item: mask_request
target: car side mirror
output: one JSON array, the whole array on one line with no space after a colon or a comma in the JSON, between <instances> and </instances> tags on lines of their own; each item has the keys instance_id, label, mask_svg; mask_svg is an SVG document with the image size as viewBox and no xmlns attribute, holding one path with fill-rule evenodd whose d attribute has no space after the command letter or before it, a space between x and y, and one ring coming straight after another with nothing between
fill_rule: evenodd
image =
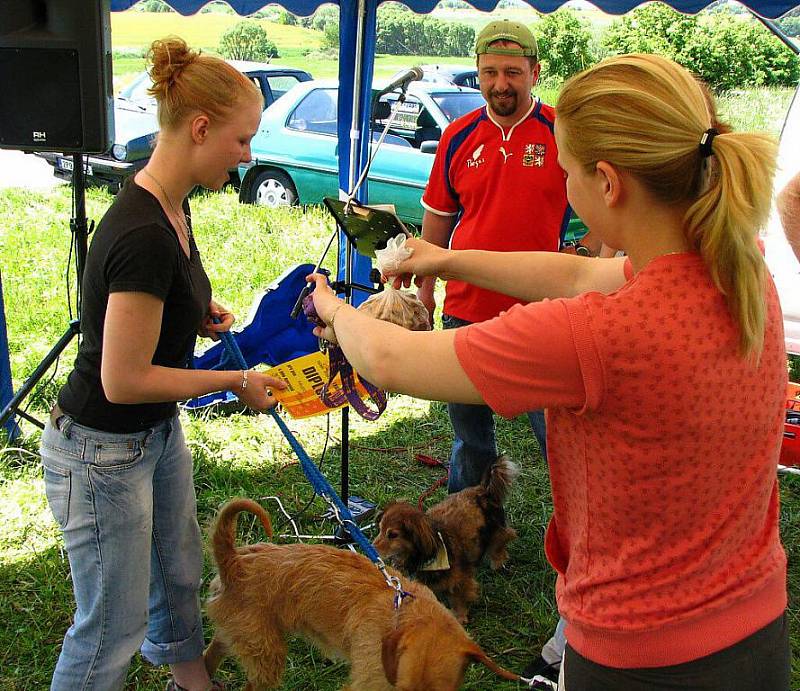
<instances>
[{"instance_id":1,"label":"car side mirror","mask_svg":"<svg viewBox=\"0 0 800 691\"><path fill-rule=\"evenodd\" d=\"M420 151L423 153L435 154L437 150L439 142L436 140L429 140L421 143L420 147Z\"/></svg>"},{"instance_id":2,"label":"car side mirror","mask_svg":"<svg viewBox=\"0 0 800 691\"><path fill-rule=\"evenodd\" d=\"M372 112L372 118L374 121L378 121L387 119L391 114L391 108L390 104L386 101L379 101L374 104Z\"/></svg>"}]
</instances>

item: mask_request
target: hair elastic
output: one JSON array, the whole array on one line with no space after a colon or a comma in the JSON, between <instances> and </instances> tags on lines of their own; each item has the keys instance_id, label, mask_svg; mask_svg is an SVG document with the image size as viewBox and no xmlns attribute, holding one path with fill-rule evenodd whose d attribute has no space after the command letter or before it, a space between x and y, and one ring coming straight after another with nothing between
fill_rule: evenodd
<instances>
[{"instance_id":1,"label":"hair elastic","mask_svg":"<svg viewBox=\"0 0 800 691\"><path fill-rule=\"evenodd\" d=\"M701 137L699 144L699 150L701 157L705 158L713 155L712 144L714 137L718 135L719 131L715 128L712 127L705 131Z\"/></svg>"}]
</instances>

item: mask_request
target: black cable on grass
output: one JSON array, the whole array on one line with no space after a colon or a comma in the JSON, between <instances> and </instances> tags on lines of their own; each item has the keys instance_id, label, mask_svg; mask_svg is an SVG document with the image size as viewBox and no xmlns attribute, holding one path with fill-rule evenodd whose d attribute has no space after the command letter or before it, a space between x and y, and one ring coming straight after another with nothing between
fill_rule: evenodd
<instances>
[{"instance_id":1,"label":"black cable on grass","mask_svg":"<svg viewBox=\"0 0 800 691\"><path fill-rule=\"evenodd\" d=\"M33 392L28 396L26 404L23 410L23 413L27 413L34 400L37 400L40 392L45 390L55 379L57 375L60 362L60 353L56 358L51 374L47 380L38 384Z\"/></svg>"},{"instance_id":2,"label":"black cable on grass","mask_svg":"<svg viewBox=\"0 0 800 691\"><path fill-rule=\"evenodd\" d=\"M69 249L64 276L66 285L67 305L70 323L74 320L72 305L71 282L70 284L72 258L74 253L77 263L77 257L76 236L70 227L70 238ZM45 390L55 379L58 373L60 362L60 353L56 359L50 377L45 381L38 384L28 397L22 412L28 413L33 401L38 399L40 392ZM77 213L77 200L75 194L74 186L71 186L71 210L72 218L76 217Z\"/></svg>"},{"instance_id":3,"label":"black cable on grass","mask_svg":"<svg viewBox=\"0 0 800 691\"><path fill-rule=\"evenodd\" d=\"M77 262L77 255L76 236L71 227L70 228L71 235L65 275L66 285L69 320L72 321L73 317L70 278L70 274L71 264L74 251ZM75 193L74 184L71 187L71 218L75 218L77 214L77 201Z\"/></svg>"},{"instance_id":4,"label":"black cable on grass","mask_svg":"<svg viewBox=\"0 0 800 691\"><path fill-rule=\"evenodd\" d=\"M69 324L74 320L71 287L71 272L73 257L76 263L75 271L77 275L77 237L70 225L70 239L68 256L66 262L65 276L67 304L69 319ZM60 353L56 360L50 376L46 381L39 383L29 397L25 406L23 412L27 413L33 401L37 399L39 392L44 391L57 377L60 364ZM71 218L77 218L77 200L74 185L71 185ZM80 286L77 287L76 299L80 299Z\"/></svg>"}]
</instances>

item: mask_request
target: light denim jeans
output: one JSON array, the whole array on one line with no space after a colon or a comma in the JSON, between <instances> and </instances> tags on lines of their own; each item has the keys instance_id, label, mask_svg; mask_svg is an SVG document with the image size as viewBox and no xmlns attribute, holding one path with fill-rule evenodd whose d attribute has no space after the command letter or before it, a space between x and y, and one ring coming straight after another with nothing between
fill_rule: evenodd
<instances>
[{"instance_id":1,"label":"light denim jeans","mask_svg":"<svg viewBox=\"0 0 800 691\"><path fill-rule=\"evenodd\" d=\"M497 458L498 452L496 443L494 415L491 409L485 405L460 404L448 403L447 408L454 434L454 439L450 456L448 491L452 493L480 483L485 472ZM544 410L528 412L528 417L541 451L542 456L546 463L546 431ZM441 320L445 329L458 328L472 323L444 313Z\"/></svg>"},{"instance_id":2,"label":"light denim jeans","mask_svg":"<svg viewBox=\"0 0 800 691\"><path fill-rule=\"evenodd\" d=\"M78 424L63 413L45 426L41 446L47 498L55 518L61 527L70 563L76 606L74 622L66 633L50 688L55 691L114 691L123 688L129 664L137 649L154 665L169 664L197 659L204 649L198 595L202 572L202 541L197 521L191 457L177 416L145 431L127 434L104 433Z\"/></svg>"}]
</instances>

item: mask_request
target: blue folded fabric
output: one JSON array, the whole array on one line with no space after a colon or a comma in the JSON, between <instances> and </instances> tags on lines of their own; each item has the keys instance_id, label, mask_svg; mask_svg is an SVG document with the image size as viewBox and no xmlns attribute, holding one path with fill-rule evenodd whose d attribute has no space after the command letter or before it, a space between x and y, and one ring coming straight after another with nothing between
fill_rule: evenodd
<instances>
[{"instance_id":1,"label":"blue folded fabric","mask_svg":"<svg viewBox=\"0 0 800 691\"><path fill-rule=\"evenodd\" d=\"M295 320L289 316L300 293L306 285L305 277L314 271L314 264L302 264L288 270L278 278L254 301L244 325L239 329L231 332L247 364L251 368L259 364L275 365L314 352L318 349L318 340L312 333L314 326L302 312ZM229 355L221 342L216 342L203 352L195 355L192 366L197 369L239 369L238 365ZM229 392L217 392L189 400L183 406L187 408L196 409L219 403L228 403L236 400L235 395Z\"/></svg>"}]
</instances>

